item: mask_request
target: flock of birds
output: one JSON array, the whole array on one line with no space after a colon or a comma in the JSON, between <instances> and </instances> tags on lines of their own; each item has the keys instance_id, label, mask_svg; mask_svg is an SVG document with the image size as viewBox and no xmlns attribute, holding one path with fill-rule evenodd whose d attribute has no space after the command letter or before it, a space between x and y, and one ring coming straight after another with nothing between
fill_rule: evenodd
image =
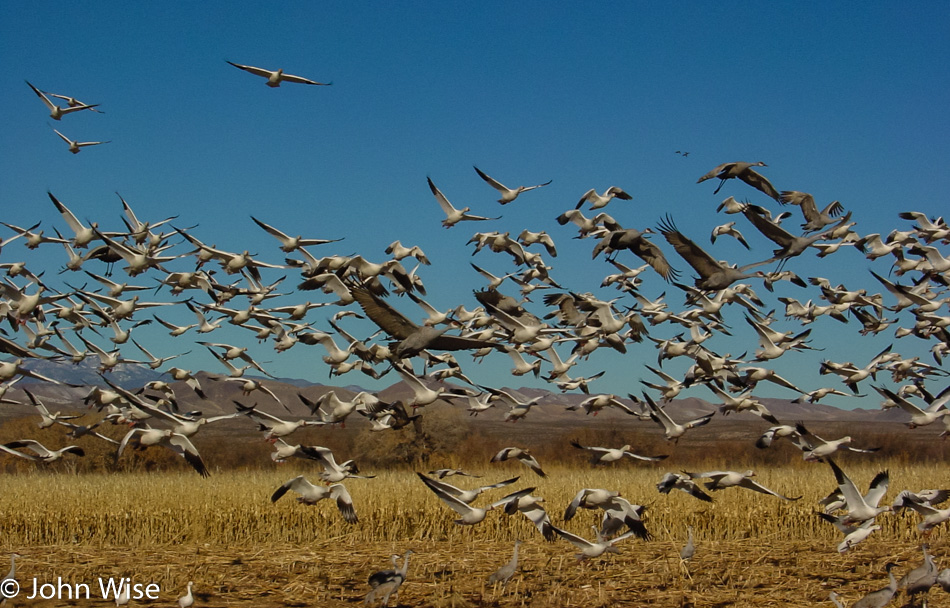
<instances>
[{"instance_id":1,"label":"flock of birds","mask_svg":"<svg viewBox=\"0 0 950 608\"><path fill-rule=\"evenodd\" d=\"M949 375L941 367L950 349L950 316L945 316L950 263L937 246L950 243L950 225L914 211L899 214L911 224L886 236L857 233L850 213L837 200L821 208L807 192L777 190L758 170L765 163L731 162L717 166L697 180L719 179L715 194L730 180L742 181L781 207L775 209L727 197L716 211L746 219L743 226L775 245L763 259L739 266L716 258L664 216L654 228L625 228L603 209L634 197L621 188L590 189L556 219L564 235L592 242L592 258L603 256L615 272L604 277L600 287L618 290L612 300L565 287L551 262L557 255L556 237L547 231L477 232L467 244L511 259L515 268L502 276L470 264L487 283L473 294L478 307L441 310L428 303L422 271L430 262L421 248L393 241L380 262L357 254L316 256L310 249L336 240L293 236L254 217L257 226L278 242L283 261L265 261L247 251L227 251L200 239L195 229L175 226L176 217L142 221L120 195L122 229L82 221L53 193L47 195L67 228L51 232L4 223L12 234L0 242L0 312L9 323L0 332L0 350L13 358L0 362L1 402L33 404L44 428L63 427L71 439L87 436L114 443L117 461L126 450L162 446L179 454L203 477L211 473L191 440L205 425L232 418L251 419L274 446L273 461L302 458L320 463L320 485L298 476L275 489L273 502L293 491L305 505L334 499L346 523L359 521L344 480L360 476L356 461L338 462L329 448L291 444L289 437L303 427L344 423L354 412L369 420L375 432L398 432L408 426L423 434L424 407L440 400L464 404L471 415L506 406L504 420L516 422L543 403L471 379L458 355L510 357L514 377L532 373L563 392L582 392L585 400L573 407L595 415L606 407L658 425L671 443L712 419L716 412L676 422L664 406L686 389L705 386L723 414L748 411L769 424L755 445L764 449L783 437L801 449L805 460L827 463L838 490L822 501L823 516L845 535L837 550L845 553L880 527L875 517L908 508L920 514L919 529L925 534L950 519L946 490L902 491L892 504L881 506L890 478L882 471L864 494L831 457L842 452L872 453L877 447L851 447L851 436L827 441L798 423L782 423L752 394L760 382L769 382L812 404L830 395L856 395L880 374L889 374L897 387L870 384L883 400L882 407L904 409L913 428L942 422L944 437L950 434L950 390L932 391L927 382ZM412 391L407 399L389 403L367 390L347 399L331 390L315 401L300 396L310 415L288 420L274 412L274 406L293 411L267 385L270 374L243 344L196 340L222 368L217 380L237 383L244 395L258 398L254 406L235 401L235 412L217 416L179 411L176 390L206 397L196 372L169 363L186 353L154 354L132 336L133 329L154 320L176 338L234 327L278 352L317 346L332 376L358 371L376 379L393 371ZM577 547L579 560L617 551L615 544L629 537L649 538L641 507L604 488L581 488L562 516L568 522L578 509L602 510L604 515L591 540L554 526L533 486L520 489L482 507L473 506L480 494L516 483L519 477L468 490L449 485L444 477L466 474L456 468L417 476L466 525L477 525L493 510L524 514L546 540L563 539ZM799 387L766 365L793 351L812 349L809 325L822 317L857 325L862 336L895 328L895 338L913 337L929 346L934 364L898 353L891 345L865 362L822 361L818 374L838 376L843 387ZM30 384L62 382L33 370L29 362L38 359L77 363L96 358L103 382L88 389L83 402L102 413L96 423L78 424L76 415L52 412ZM602 372L586 376L575 373L597 349L622 353L640 343L655 346L657 362L642 394L623 397L595 390ZM843 249L892 262L886 273L869 272L885 293L850 288L821 277L802 278L786 267L795 257L814 252L822 259ZM753 480L755 471L667 472L657 485L659 492L683 491L702 501L713 501L708 492L734 487L795 501ZM63 273L90 278L94 287L55 288L45 274L10 253L17 239L30 248L63 248ZM739 311L758 341L752 355L719 354L709 346L717 335L732 335L726 311ZM0 454L45 463L85 454L78 444L52 450L31 437L0 445ZM372 575L368 599L387 605L406 577L410 552L393 558L393 569ZM428 178L446 228L501 219L459 208ZM790 331L756 294L759 285L771 293L781 282L817 290L814 300L779 296ZM122 365L145 365L166 375L141 387L123 387L110 379L110 372ZM30 86L56 119L99 107ZM651 271L683 293L686 307L677 311L662 295L652 300L640 289ZM641 456L630 449L573 444L600 465L624 458L657 462L666 456ZM506 205L552 182L510 188L476 167L476 171ZM905 586L913 595L947 580L925 549L925 574ZM278 87L282 83L325 84L289 74L227 62ZM514 446L501 449L491 461L518 460L542 478L544 469L528 449ZM710 241L729 236L754 251L734 220L712 228ZM511 560L489 579L504 583L517 571L518 543ZM283 294L282 281L265 275L298 271L297 289ZM120 441L95 430L108 422L130 426ZM677 375L661 369L668 360L689 361L685 373ZM680 282L682 261L696 273L692 286ZM140 292L165 289L172 297L148 301ZM801 210L801 230L791 227L789 204ZM323 292L327 300L300 302L303 292ZM541 290L544 313L532 312L534 291ZM60 134L73 151L105 142L74 142ZM291 305L269 306L270 299L295 297ZM192 323L169 322L183 308ZM695 550L691 532L683 560ZM866 598L853 606L883 606ZM369 320L375 333L360 337Z\"/></svg>"}]
</instances>

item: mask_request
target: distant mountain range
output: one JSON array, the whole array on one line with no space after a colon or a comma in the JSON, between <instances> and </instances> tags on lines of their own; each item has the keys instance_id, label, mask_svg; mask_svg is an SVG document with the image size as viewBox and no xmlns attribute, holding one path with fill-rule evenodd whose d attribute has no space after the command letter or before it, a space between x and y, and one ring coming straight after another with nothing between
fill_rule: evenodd
<instances>
[{"instance_id":1,"label":"distant mountain range","mask_svg":"<svg viewBox=\"0 0 950 608\"><path fill-rule=\"evenodd\" d=\"M6 397L28 403L20 388L27 388L55 407L85 407L81 402L92 386L104 386L95 361L90 360L77 364L45 360L30 360L25 365L29 369L64 384L60 386L26 377L9 390ZM208 399L203 401L185 383L172 383L182 407L186 409L200 409L209 415L233 411L231 401L236 400L249 405L257 403L266 408L273 400L270 396L259 393L243 394L241 384L218 375L199 372L197 376ZM908 415L896 408L889 410L843 409L823 404L795 403L789 400L762 398L761 402L781 421L832 421L905 422ZM296 395L302 392L310 401L333 389L342 398L349 398L363 389L357 385L331 386L294 379L271 379L249 376L265 383L287 409L300 416L309 412ZM587 395L558 393L536 388L502 388L527 399L537 397L545 418L562 423L583 415L583 411L568 411L566 407L582 403ZM172 381L170 377L142 365L118 365L106 375L115 384L133 391L154 380ZM691 418L716 410L718 406L702 399L690 397L676 400L667 406L673 418ZM402 381L377 392L382 400L407 399L411 391ZM30 406L3 405L0 409L0 415L24 414L33 410ZM739 420L756 420L755 415L745 413L729 415ZM484 418L498 418L497 412L484 414Z\"/></svg>"}]
</instances>

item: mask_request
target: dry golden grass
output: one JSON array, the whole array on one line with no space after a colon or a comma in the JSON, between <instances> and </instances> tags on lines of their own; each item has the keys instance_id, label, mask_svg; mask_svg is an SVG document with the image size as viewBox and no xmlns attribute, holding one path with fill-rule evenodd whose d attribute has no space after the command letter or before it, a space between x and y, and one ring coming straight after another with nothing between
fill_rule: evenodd
<instances>
[{"instance_id":1,"label":"dry golden grass","mask_svg":"<svg viewBox=\"0 0 950 608\"><path fill-rule=\"evenodd\" d=\"M493 512L479 525L467 528L451 523L456 516L408 470L382 472L376 479L347 481L361 523L347 526L330 500L311 507L296 503L289 495L272 505L270 495L283 481L308 470L289 467L267 472L223 472L205 480L191 473L73 475L36 473L4 476L0 502L3 530L0 551L20 551L18 579L84 582L100 577L125 576L162 586L160 605L171 605L193 579L200 606L257 606L352 605L363 599L369 573L390 567L389 554L415 550L399 603L410 606L679 606L689 600L697 606L764 606L821 605L833 589L850 600L884 584L883 562L896 559L904 572L921 560L915 515L880 516L882 530L844 556L834 550L840 535L815 516L815 501L834 488L833 476L826 464L803 464L760 471L759 482L784 494L805 496L793 503L735 488L716 493L708 505L677 491L665 497L654 486L666 468L625 464L606 468L551 467L545 480L514 464L483 469L484 480L459 480L465 487L521 474L522 480L510 489L536 485L535 495L545 496L552 522L562 526L563 509L581 486L616 489L633 502L649 505L645 518L653 541L628 539L619 543L620 554L577 564L574 547L561 540L547 544L524 517ZM892 469L889 500L900 490L944 486L950 481L944 465L901 465ZM514 538L522 538L522 568L505 589L488 586L486 577L509 558ZM840 464L862 488L884 465L851 458ZM677 558L689 525L694 525L698 550L687 571ZM600 514L584 511L563 527L587 537ZM928 539L938 559L948 554L945 526ZM931 606L950 605L949 596L934 590ZM505 494L505 488L477 501L481 504ZM27 602L21 605L52 606L63 603Z\"/></svg>"}]
</instances>

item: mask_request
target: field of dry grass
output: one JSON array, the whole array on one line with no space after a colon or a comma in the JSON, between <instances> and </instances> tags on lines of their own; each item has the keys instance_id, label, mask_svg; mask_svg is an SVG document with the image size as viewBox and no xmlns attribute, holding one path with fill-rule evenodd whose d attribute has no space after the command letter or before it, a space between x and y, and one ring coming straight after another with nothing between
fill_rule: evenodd
<instances>
[{"instance_id":1,"label":"field of dry grass","mask_svg":"<svg viewBox=\"0 0 950 608\"><path fill-rule=\"evenodd\" d=\"M645 520L653 540L627 539L618 544L620 553L577 564L574 547L562 540L546 543L526 518L494 512L474 528L454 525L455 515L408 470L381 472L376 479L347 481L361 523L348 526L329 500L312 507L296 503L288 495L272 505L270 495L282 482L304 471L316 481L314 470L288 465L270 471L224 472L203 480L191 473L73 475L41 472L3 476L0 506L3 528L0 552L19 552L18 577L22 584L57 580L84 582L100 577L127 576L138 582L157 582L163 591L154 605L170 605L193 579L199 606L348 606L363 600L369 573L390 567L389 554L415 550L398 604L408 606L682 606L776 606L824 604L831 589L851 600L886 583L883 563L897 560L901 573L919 563L921 537L913 514L879 516L882 530L843 556L835 551L840 534L814 516L816 500L835 487L828 465L802 464L760 471L759 482L786 495L804 497L792 503L738 489L716 492L710 505L678 492L661 496L654 487L666 468L625 464L608 468L553 466L544 480L512 463L482 470L485 482L522 475L511 489L535 486L534 495L543 496L553 523L587 538L600 513L584 512L564 524L562 512L578 489L593 486L618 490L632 502L648 505ZM890 500L901 490L948 485L945 465L901 465L891 467ZM515 538L523 539L520 571L504 589L487 584L487 576L509 558ZM847 459L841 465L862 487L888 463ZM684 568L678 557L689 524L696 530L696 557ZM949 554L944 526L929 537L937 562ZM931 606L950 605L950 596L934 590ZM7 605L52 606L69 602L24 601ZM507 493L507 487L488 496L491 500ZM457 485L474 486L476 480L462 480Z\"/></svg>"}]
</instances>

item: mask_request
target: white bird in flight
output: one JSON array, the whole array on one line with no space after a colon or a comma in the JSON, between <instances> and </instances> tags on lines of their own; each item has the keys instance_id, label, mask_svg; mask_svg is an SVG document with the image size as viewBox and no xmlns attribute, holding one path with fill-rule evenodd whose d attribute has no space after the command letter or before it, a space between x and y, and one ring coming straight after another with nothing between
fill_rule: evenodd
<instances>
[{"instance_id":1,"label":"white bird in flight","mask_svg":"<svg viewBox=\"0 0 950 608\"><path fill-rule=\"evenodd\" d=\"M287 74L281 69L274 71L247 65L238 64L225 60L229 64L240 69L267 79L266 85L273 88L279 87L282 82L300 83L301 84L327 86L332 85L332 82L324 83L315 81L295 75Z\"/></svg>"},{"instance_id":2,"label":"white bird in flight","mask_svg":"<svg viewBox=\"0 0 950 608\"><path fill-rule=\"evenodd\" d=\"M110 143L112 141L99 141L81 142L77 140L72 140L57 130L53 129L55 133L67 143L69 147L69 151L74 154L78 154L83 147L85 147Z\"/></svg>"}]
</instances>

